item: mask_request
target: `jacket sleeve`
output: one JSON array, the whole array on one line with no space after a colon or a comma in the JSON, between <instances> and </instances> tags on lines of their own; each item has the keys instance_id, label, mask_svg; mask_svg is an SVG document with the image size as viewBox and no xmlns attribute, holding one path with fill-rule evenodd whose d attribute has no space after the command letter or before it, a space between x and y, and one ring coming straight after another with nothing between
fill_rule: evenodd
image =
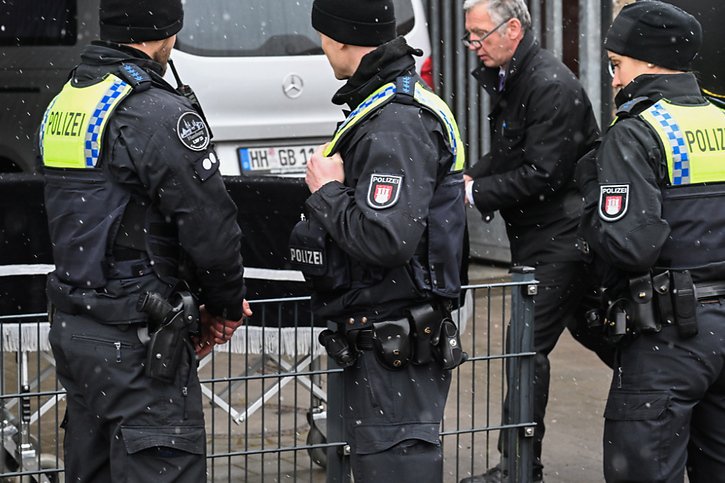
<instances>
[{"instance_id":1,"label":"jacket sleeve","mask_svg":"<svg viewBox=\"0 0 725 483\"><path fill-rule=\"evenodd\" d=\"M141 134L128 129L115 145L113 149L125 151L132 161L134 171L144 186L147 195L160 212L177 225L180 246L188 254L195 266L202 291L202 300L211 314L238 321L242 316L242 303L244 295L243 269L241 253L241 230L237 223L236 207L227 192L216 161L214 170L201 175L197 172L205 159L216 159L211 145L202 151L193 151L183 144L176 133L176 119L169 116L155 127L143 147L139 147L137 141L145 137ZM143 121L139 120L139 132L144 128Z\"/></svg>"},{"instance_id":2,"label":"jacket sleeve","mask_svg":"<svg viewBox=\"0 0 725 483\"><path fill-rule=\"evenodd\" d=\"M436 185L436 180L442 147L438 140L440 136L430 136L432 121L427 113L404 118L411 122L402 122L395 114L397 109L411 107L392 104L383 109L379 116L372 120L367 132L346 155L345 164L354 163L351 169L346 169L346 177L353 171L357 181L354 188L338 182L330 182L309 197L306 203L308 213L318 219L339 247L355 259L374 266L393 267L402 265L412 258L424 232L429 208ZM371 179L373 175L401 176L401 180L397 202L385 208L374 208L368 200L371 195ZM375 125L387 127L375 129Z\"/></svg>"},{"instance_id":3,"label":"jacket sleeve","mask_svg":"<svg viewBox=\"0 0 725 483\"><path fill-rule=\"evenodd\" d=\"M489 152L483 156L473 165L464 172L473 178L480 178L486 176L490 174L491 166L491 153Z\"/></svg>"},{"instance_id":4,"label":"jacket sleeve","mask_svg":"<svg viewBox=\"0 0 725 483\"><path fill-rule=\"evenodd\" d=\"M624 271L639 273L648 271L655 263L670 231L669 225L662 217L662 199L658 173L663 158L659 143L643 122L635 118L621 120L611 128L603 139L596 160L598 172L598 190L585 193L586 205L582 221L582 231L594 251L607 262ZM611 222L602 213L602 188L608 185L627 185L627 197L624 216Z\"/></svg>"},{"instance_id":5,"label":"jacket sleeve","mask_svg":"<svg viewBox=\"0 0 725 483\"><path fill-rule=\"evenodd\" d=\"M474 180L473 195L475 204L480 211L485 212L511 207L534 198L550 195L572 180L575 164L579 153L575 147L587 133L580 132L585 122L586 105L581 99L584 92L575 92L560 83L553 84L540 82L531 91L527 97L526 119L517 136L523 136L523 142L512 147L523 159L519 162L514 163L516 167L510 170L494 174L488 174ZM501 142L507 141L501 132ZM502 160L493 160L499 164Z\"/></svg>"}]
</instances>

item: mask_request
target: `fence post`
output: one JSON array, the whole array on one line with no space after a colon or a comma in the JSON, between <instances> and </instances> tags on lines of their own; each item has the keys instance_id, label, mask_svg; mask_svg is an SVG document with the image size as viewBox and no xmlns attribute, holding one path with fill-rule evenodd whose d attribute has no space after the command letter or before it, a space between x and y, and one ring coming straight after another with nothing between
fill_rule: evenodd
<instances>
[{"instance_id":1,"label":"fence post","mask_svg":"<svg viewBox=\"0 0 725 483\"><path fill-rule=\"evenodd\" d=\"M504 422L515 427L509 431L509 437L505 438L508 458L505 463L510 481L530 483L532 479L533 449L533 385L534 367L533 334L534 312L533 297L537 292L534 269L530 267L515 267L511 269L513 282L522 284L514 286L512 293L511 319L508 346L512 350L507 361L509 391L509 421Z\"/></svg>"},{"instance_id":2,"label":"fence post","mask_svg":"<svg viewBox=\"0 0 725 483\"><path fill-rule=\"evenodd\" d=\"M328 373L327 400L327 442L347 442L343 417L344 398L343 389L343 372L333 370ZM349 483L351 479L349 456L349 447L346 443L344 446L331 446L327 448L326 483ZM332 358L327 357L327 369L340 369ZM338 329L334 323L329 323L327 327L333 330Z\"/></svg>"}]
</instances>

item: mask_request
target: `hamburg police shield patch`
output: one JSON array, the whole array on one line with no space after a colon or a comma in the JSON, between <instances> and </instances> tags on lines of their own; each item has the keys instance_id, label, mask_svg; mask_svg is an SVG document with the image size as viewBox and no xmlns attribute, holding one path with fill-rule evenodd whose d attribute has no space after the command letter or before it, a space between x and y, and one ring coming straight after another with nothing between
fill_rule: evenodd
<instances>
[{"instance_id":1,"label":"hamburg police shield patch","mask_svg":"<svg viewBox=\"0 0 725 483\"><path fill-rule=\"evenodd\" d=\"M375 209L384 209L395 205L398 200L403 177L401 176L378 174L372 174L370 184L367 200L369 206Z\"/></svg>"},{"instance_id":2,"label":"hamburg police shield patch","mask_svg":"<svg viewBox=\"0 0 725 483\"><path fill-rule=\"evenodd\" d=\"M629 185L602 185L600 188L599 215L602 220L609 222L613 222L622 218L627 213L629 194Z\"/></svg>"},{"instance_id":3,"label":"hamburg police shield patch","mask_svg":"<svg viewBox=\"0 0 725 483\"><path fill-rule=\"evenodd\" d=\"M194 151L202 151L206 149L210 142L210 133L203 119L195 112L185 112L179 118L177 122L177 133L180 140L185 146Z\"/></svg>"}]
</instances>

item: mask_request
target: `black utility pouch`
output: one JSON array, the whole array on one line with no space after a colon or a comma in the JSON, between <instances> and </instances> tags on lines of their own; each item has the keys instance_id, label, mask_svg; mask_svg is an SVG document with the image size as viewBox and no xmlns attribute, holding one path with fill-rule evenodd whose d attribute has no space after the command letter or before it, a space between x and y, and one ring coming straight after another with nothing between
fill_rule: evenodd
<instances>
[{"instance_id":1,"label":"black utility pouch","mask_svg":"<svg viewBox=\"0 0 725 483\"><path fill-rule=\"evenodd\" d=\"M674 312L671 294L670 271L665 271L652 277L653 287L656 294L657 304L661 320L668 325L674 324Z\"/></svg>"},{"instance_id":2,"label":"black utility pouch","mask_svg":"<svg viewBox=\"0 0 725 483\"><path fill-rule=\"evenodd\" d=\"M649 273L638 277L629 278L629 286L631 305L631 315L636 330L641 333L659 332L661 329L661 325L657 319L654 308L652 279Z\"/></svg>"},{"instance_id":3,"label":"black utility pouch","mask_svg":"<svg viewBox=\"0 0 725 483\"><path fill-rule=\"evenodd\" d=\"M297 223L290 234L289 248L290 252L290 265L294 268L300 270L308 281L311 281L315 290L325 292L348 288L350 284L350 273L348 260L346 255L331 239L322 225L313 219L306 219Z\"/></svg>"},{"instance_id":4,"label":"black utility pouch","mask_svg":"<svg viewBox=\"0 0 725 483\"><path fill-rule=\"evenodd\" d=\"M411 326L408 318L403 318L398 320L375 322L374 327L374 338L375 354L380 363L385 367L392 370L398 370L403 368L410 362L412 355L411 332Z\"/></svg>"},{"instance_id":5,"label":"black utility pouch","mask_svg":"<svg viewBox=\"0 0 725 483\"><path fill-rule=\"evenodd\" d=\"M442 320L442 315L429 304L410 308L411 322L413 330L412 339L414 344L412 363L416 365L422 365L432 362L437 357L434 354L436 344L433 339L439 337Z\"/></svg>"},{"instance_id":6,"label":"black utility pouch","mask_svg":"<svg viewBox=\"0 0 725 483\"><path fill-rule=\"evenodd\" d=\"M695 336L698 332L696 316L696 309L697 301L694 289L694 285L689 270L673 271L672 274L673 289L672 298L674 309L675 323L680 337L685 338L689 338Z\"/></svg>"}]
</instances>

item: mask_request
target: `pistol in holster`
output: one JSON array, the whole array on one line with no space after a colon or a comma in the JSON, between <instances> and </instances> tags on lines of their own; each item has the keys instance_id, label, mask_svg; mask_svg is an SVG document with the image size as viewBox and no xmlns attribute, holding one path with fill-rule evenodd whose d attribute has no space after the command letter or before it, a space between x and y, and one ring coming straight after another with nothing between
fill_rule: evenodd
<instances>
[{"instance_id":1,"label":"pistol in holster","mask_svg":"<svg viewBox=\"0 0 725 483\"><path fill-rule=\"evenodd\" d=\"M191 348L189 336L200 334L200 317L198 307L192 293L185 291L174 292L168 301L157 292L148 292L140 297L137 306L138 310L147 314L149 318L149 340L146 364L146 374L150 377L169 383L173 382L184 350Z\"/></svg>"}]
</instances>

